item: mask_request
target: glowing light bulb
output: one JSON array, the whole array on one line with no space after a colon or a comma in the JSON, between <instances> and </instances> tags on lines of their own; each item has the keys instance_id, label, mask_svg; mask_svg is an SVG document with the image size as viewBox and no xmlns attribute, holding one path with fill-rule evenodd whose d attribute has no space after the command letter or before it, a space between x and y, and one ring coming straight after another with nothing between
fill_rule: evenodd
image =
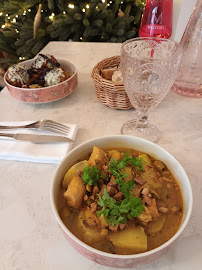
<instances>
[{"instance_id":1,"label":"glowing light bulb","mask_svg":"<svg viewBox=\"0 0 202 270\"><path fill-rule=\"evenodd\" d=\"M63 14L66 14L66 11L63 11Z\"/></svg>"},{"instance_id":2,"label":"glowing light bulb","mask_svg":"<svg viewBox=\"0 0 202 270\"><path fill-rule=\"evenodd\" d=\"M12 21L12 23L15 23L16 21L15 17Z\"/></svg>"},{"instance_id":3,"label":"glowing light bulb","mask_svg":"<svg viewBox=\"0 0 202 270\"><path fill-rule=\"evenodd\" d=\"M85 9L83 7L82 12L85 12Z\"/></svg>"},{"instance_id":4,"label":"glowing light bulb","mask_svg":"<svg viewBox=\"0 0 202 270\"><path fill-rule=\"evenodd\" d=\"M53 19L55 15L53 12L49 17L49 19L53 20Z\"/></svg>"},{"instance_id":5,"label":"glowing light bulb","mask_svg":"<svg viewBox=\"0 0 202 270\"><path fill-rule=\"evenodd\" d=\"M86 6L86 7L88 10L90 6L89 5L88 3Z\"/></svg>"},{"instance_id":6,"label":"glowing light bulb","mask_svg":"<svg viewBox=\"0 0 202 270\"><path fill-rule=\"evenodd\" d=\"M3 14L3 12L0 12L0 16L4 15Z\"/></svg>"},{"instance_id":7,"label":"glowing light bulb","mask_svg":"<svg viewBox=\"0 0 202 270\"><path fill-rule=\"evenodd\" d=\"M69 4L68 7L72 9L74 9L74 4Z\"/></svg>"}]
</instances>

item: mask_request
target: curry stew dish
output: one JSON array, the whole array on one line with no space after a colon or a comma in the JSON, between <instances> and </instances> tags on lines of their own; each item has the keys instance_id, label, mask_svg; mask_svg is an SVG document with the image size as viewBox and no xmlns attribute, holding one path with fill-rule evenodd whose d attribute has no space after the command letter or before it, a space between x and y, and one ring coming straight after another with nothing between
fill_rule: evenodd
<instances>
[{"instance_id":1,"label":"curry stew dish","mask_svg":"<svg viewBox=\"0 0 202 270\"><path fill-rule=\"evenodd\" d=\"M60 217L66 226L74 235L87 244L92 247L105 252L116 254L135 254L145 252L153 249L161 245L170 239L179 230L183 215L183 201L181 192L178 184L164 163L136 150L127 148L105 149L100 149L94 145L93 150L85 160L81 160L70 168L65 175L58 196L58 205Z\"/></svg>"}]
</instances>

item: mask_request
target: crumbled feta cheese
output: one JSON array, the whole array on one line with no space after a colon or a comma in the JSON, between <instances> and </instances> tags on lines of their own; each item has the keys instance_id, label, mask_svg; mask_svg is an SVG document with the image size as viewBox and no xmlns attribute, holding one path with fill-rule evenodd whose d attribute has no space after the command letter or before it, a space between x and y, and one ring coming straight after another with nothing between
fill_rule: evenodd
<instances>
[{"instance_id":1,"label":"crumbled feta cheese","mask_svg":"<svg viewBox=\"0 0 202 270\"><path fill-rule=\"evenodd\" d=\"M63 77L65 77L63 70L60 68L55 68L46 73L45 78L44 76L45 84L46 86L50 86L55 85L59 83L60 83L61 79L61 75Z\"/></svg>"},{"instance_id":2,"label":"crumbled feta cheese","mask_svg":"<svg viewBox=\"0 0 202 270\"><path fill-rule=\"evenodd\" d=\"M29 76L28 72L27 72L29 68L24 65L14 64L16 65L14 65L10 67L9 66L8 73L8 77L10 80L10 81L14 83L18 81L23 85L27 83L29 80Z\"/></svg>"}]
</instances>

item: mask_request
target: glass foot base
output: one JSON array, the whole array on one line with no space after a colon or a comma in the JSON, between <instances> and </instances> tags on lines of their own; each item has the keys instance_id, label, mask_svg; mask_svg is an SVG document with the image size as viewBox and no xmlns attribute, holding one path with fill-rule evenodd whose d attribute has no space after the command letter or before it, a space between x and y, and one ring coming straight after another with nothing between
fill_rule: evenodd
<instances>
[{"instance_id":1,"label":"glass foot base","mask_svg":"<svg viewBox=\"0 0 202 270\"><path fill-rule=\"evenodd\" d=\"M121 133L125 135L128 135L140 137L144 139L146 139L153 142L156 142L159 138L161 132L155 124L149 122L146 127L145 127L141 125L137 125L136 120L134 119L126 122L121 128Z\"/></svg>"},{"instance_id":2,"label":"glass foot base","mask_svg":"<svg viewBox=\"0 0 202 270\"><path fill-rule=\"evenodd\" d=\"M202 98L202 89L197 85L195 86L190 84L190 88L187 86L183 86L183 84L175 83L172 88L172 90L176 92L178 94L185 96L196 98Z\"/></svg>"}]
</instances>

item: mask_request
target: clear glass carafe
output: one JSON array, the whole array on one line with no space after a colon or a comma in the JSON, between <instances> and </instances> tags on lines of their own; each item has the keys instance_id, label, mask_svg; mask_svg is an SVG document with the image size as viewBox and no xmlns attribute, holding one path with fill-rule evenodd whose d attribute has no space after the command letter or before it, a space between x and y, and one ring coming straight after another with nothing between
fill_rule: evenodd
<instances>
[{"instance_id":1,"label":"clear glass carafe","mask_svg":"<svg viewBox=\"0 0 202 270\"><path fill-rule=\"evenodd\" d=\"M198 0L186 28L181 40L181 44L183 48L183 54L178 73L172 89L176 92L182 95L193 97L202 97L202 0Z\"/></svg>"}]
</instances>

